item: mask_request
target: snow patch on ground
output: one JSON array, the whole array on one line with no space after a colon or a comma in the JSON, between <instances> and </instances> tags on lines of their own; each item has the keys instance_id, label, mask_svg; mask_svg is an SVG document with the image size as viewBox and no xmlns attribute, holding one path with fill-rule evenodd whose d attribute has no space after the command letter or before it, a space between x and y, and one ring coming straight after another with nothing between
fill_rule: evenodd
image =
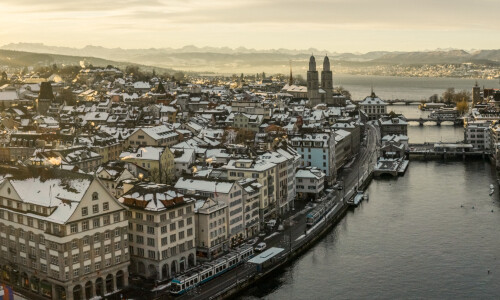
<instances>
[{"instance_id":1,"label":"snow patch on ground","mask_svg":"<svg viewBox=\"0 0 500 300\"><path fill-rule=\"evenodd\" d=\"M274 236L279 234L279 232L275 232L270 235L264 238L264 240L266 240Z\"/></svg>"}]
</instances>

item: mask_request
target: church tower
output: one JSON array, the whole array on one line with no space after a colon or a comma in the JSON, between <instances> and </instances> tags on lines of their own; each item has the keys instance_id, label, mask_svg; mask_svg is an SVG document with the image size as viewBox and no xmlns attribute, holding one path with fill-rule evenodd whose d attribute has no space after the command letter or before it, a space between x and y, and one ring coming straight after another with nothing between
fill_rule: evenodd
<instances>
[{"instance_id":1,"label":"church tower","mask_svg":"<svg viewBox=\"0 0 500 300\"><path fill-rule=\"evenodd\" d=\"M331 101L333 94L333 81L332 72L330 69L330 64L328 56L325 56L323 63L323 69L321 73L321 85L322 89L326 92L325 96L327 100L326 102L328 103Z\"/></svg>"},{"instance_id":2,"label":"church tower","mask_svg":"<svg viewBox=\"0 0 500 300\"><path fill-rule=\"evenodd\" d=\"M482 102L481 96L480 93L480 87L478 86L478 82L476 81L475 85L472 89L472 99L473 105L475 105Z\"/></svg>"},{"instance_id":3,"label":"church tower","mask_svg":"<svg viewBox=\"0 0 500 300\"><path fill-rule=\"evenodd\" d=\"M318 72L316 69L316 62L314 56L310 57L309 65L309 69L307 73L307 88L308 98L311 106L315 106L321 102L321 99L319 93L319 83Z\"/></svg>"},{"instance_id":4,"label":"church tower","mask_svg":"<svg viewBox=\"0 0 500 300\"><path fill-rule=\"evenodd\" d=\"M50 106L55 100L54 93L53 95L52 87L50 82L42 82L40 88L40 90L38 98L36 101L36 106L38 114L42 115L46 114Z\"/></svg>"}]
</instances>

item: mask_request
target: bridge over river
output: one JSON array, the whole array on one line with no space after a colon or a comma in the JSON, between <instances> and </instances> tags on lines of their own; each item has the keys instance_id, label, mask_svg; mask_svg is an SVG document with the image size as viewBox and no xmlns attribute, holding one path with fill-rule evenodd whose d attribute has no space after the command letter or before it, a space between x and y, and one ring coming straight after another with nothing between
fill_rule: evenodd
<instances>
[{"instance_id":1,"label":"bridge over river","mask_svg":"<svg viewBox=\"0 0 500 300\"><path fill-rule=\"evenodd\" d=\"M427 99L428 100L424 100L406 99L384 99L383 101L389 105L400 104L410 105L413 104L429 103L432 102ZM361 99L357 100L353 100L353 102L360 102L364 100L365 99Z\"/></svg>"},{"instance_id":2,"label":"bridge over river","mask_svg":"<svg viewBox=\"0 0 500 300\"><path fill-rule=\"evenodd\" d=\"M456 117L435 118L429 117L427 118L406 118L407 123L408 122L418 122L420 126L423 126L425 122L429 125L435 125L439 126L444 122L452 122L454 125L459 126L463 126L464 124L464 118L460 117Z\"/></svg>"},{"instance_id":3,"label":"bridge over river","mask_svg":"<svg viewBox=\"0 0 500 300\"><path fill-rule=\"evenodd\" d=\"M420 143L421 144L410 143L409 147L406 151L409 158L439 159L456 158L460 158L464 159L467 157L479 157L484 159L488 157L488 152L483 149L474 149L472 144L468 144L463 142L450 143L434 142Z\"/></svg>"}]
</instances>

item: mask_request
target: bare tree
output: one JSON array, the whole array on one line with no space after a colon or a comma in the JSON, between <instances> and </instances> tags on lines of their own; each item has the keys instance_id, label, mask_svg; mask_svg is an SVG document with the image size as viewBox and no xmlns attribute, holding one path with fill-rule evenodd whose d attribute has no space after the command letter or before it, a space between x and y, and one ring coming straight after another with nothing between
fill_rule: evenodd
<instances>
[{"instance_id":1,"label":"bare tree","mask_svg":"<svg viewBox=\"0 0 500 300\"><path fill-rule=\"evenodd\" d=\"M443 99L445 103L449 105L450 104L453 102L455 93L455 89L453 88L448 88L443 94Z\"/></svg>"},{"instance_id":2,"label":"bare tree","mask_svg":"<svg viewBox=\"0 0 500 300\"><path fill-rule=\"evenodd\" d=\"M346 99L350 100L351 98L351 93L346 89L342 86L340 86L335 89L335 91L340 94L341 94L346 97Z\"/></svg>"}]
</instances>

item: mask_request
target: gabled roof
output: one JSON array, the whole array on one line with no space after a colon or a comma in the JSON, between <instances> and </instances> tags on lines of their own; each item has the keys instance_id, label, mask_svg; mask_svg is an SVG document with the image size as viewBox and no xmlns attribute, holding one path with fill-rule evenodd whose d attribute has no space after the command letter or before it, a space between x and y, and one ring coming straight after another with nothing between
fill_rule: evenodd
<instances>
[{"instance_id":1,"label":"gabled roof","mask_svg":"<svg viewBox=\"0 0 500 300\"><path fill-rule=\"evenodd\" d=\"M89 175L67 171L56 168L26 167L8 167L2 166L0 169L0 181L2 185L7 182L10 183L17 194L23 202L56 209L48 216L40 216L29 213L25 214L60 224L64 223L69 219L90 186L94 179Z\"/></svg>"},{"instance_id":2,"label":"gabled roof","mask_svg":"<svg viewBox=\"0 0 500 300\"><path fill-rule=\"evenodd\" d=\"M233 186L235 182L226 181L222 181L219 179L195 179L180 177L175 186L175 188L179 189L192 190L215 193L216 192L225 194L229 193Z\"/></svg>"},{"instance_id":3,"label":"gabled roof","mask_svg":"<svg viewBox=\"0 0 500 300\"><path fill-rule=\"evenodd\" d=\"M131 208L140 209L151 211L159 211L166 210L172 207L183 205L191 201L191 200L185 199L184 196L171 186L163 184L147 183L143 183L135 186L128 192L118 199L119 202Z\"/></svg>"}]
</instances>

